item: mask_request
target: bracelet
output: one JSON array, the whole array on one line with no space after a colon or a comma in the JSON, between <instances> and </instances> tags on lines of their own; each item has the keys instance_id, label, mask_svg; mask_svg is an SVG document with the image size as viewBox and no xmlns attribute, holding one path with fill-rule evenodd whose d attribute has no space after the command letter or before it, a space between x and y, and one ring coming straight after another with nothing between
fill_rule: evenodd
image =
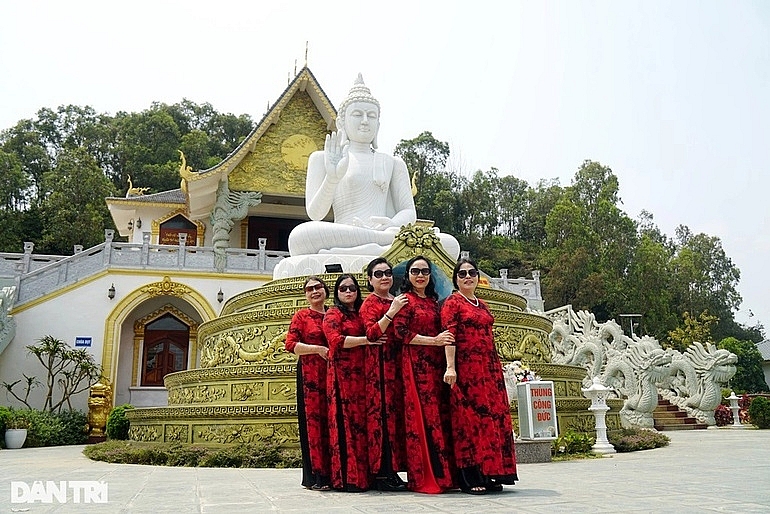
<instances>
[{"instance_id":1,"label":"bracelet","mask_svg":"<svg viewBox=\"0 0 770 514\"><path fill-rule=\"evenodd\" d=\"M387 319L392 322L393 322L393 318L391 317L386 313L385 312L384 317Z\"/></svg>"}]
</instances>

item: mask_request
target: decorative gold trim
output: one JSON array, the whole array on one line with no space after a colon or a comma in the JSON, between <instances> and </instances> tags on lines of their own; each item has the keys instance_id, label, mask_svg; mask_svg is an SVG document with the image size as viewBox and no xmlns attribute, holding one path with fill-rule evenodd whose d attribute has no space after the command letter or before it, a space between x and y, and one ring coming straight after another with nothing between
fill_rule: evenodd
<instances>
[{"instance_id":1,"label":"decorative gold trim","mask_svg":"<svg viewBox=\"0 0 770 514\"><path fill-rule=\"evenodd\" d=\"M119 358L121 327L127 318L144 302L155 297L148 292L146 286L142 286L129 293L119 301L105 319L105 325L101 363L103 370L103 375L109 379L114 386L111 401L114 401L115 390L119 385L117 378ZM198 314L204 322L216 318L216 311L201 293L192 288L186 286L186 292L179 297L188 303ZM197 344L191 360L192 363L197 363ZM163 277L168 279L170 283L169 277Z\"/></svg>"},{"instance_id":2,"label":"decorative gold trim","mask_svg":"<svg viewBox=\"0 0 770 514\"><path fill-rule=\"evenodd\" d=\"M198 420L209 418L239 418L266 417L288 417L297 415L296 403L280 405L251 405L247 404L229 405L187 405L163 407L150 407L126 411L126 416L132 424L136 421L193 419Z\"/></svg>"},{"instance_id":3,"label":"decorative gold trim","mask_svg":"<svg viewBox=\"0 0 770 514\"><path fill-rule=\"evenodd\" d=\"M139 201L121 198L108 198L105 200L107 205L113 204L121 206L140 207L152 207L179 208L180 205L184 206L185 204L181 202L157 202Z\"/></svg>"},{"instance_id":4,"label":"decorative gold trim","mask_svg":"<svg viewBox=\"0 0 770 514\"><path fill-rule=\"evenodd\" d=\"M204 223L199 220L194 220L190 219L189 210L189 206L184 206L151 221L151 232L153 240L157 244L159 241L159 233L160 225L178 215L182 216L188 221L196 226L196 245L203 247L206 227Z\"/></svg>"},{"instance_id":5,"label":"decorative gold trim","mask_svg":"<svg viewBox=\"0 0 770 514\"><path fill-rule=\"evenodd\" d=\"M212 368L198 368L167 374L164 380L166 388L170 389L187 384L249 379L257 377L296 377L296 363L287 363L285 364L270 364L227 366Z\"/></svg>"},{"instance_id":6,"label":"decorative gold trim","mask_svg":"<svg viewBox=\"0 0 770 514\"><path fill-rule=\"evenodd\" d=\"M149 284L142 288L142 292L152 297L164 295L182 297L190 292L190 288L184 284L173 282L169 276L164 276L162 281Z\"/></svg>"}]
</instances>

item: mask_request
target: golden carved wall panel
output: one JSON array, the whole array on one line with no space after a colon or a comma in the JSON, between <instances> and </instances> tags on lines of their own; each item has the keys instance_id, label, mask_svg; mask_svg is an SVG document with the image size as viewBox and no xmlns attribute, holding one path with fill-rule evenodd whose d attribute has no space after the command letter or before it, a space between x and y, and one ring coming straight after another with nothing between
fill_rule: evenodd
<instances>
[{"instance_id":1,"label":"golden carved wall panel","mask_svg":"<svg viewBox=\"0 0 770 514\"><path fill-rule=\"evenodd\" d=\"M267 129L251 151L235 168L228 176L230 191L259 191L265 194L288 194L300 196L304 195L308 156L314 151L323 149L325 137L328 132L326 123L306 92L299 90L283 109L275 123Z\"/></svg>"}]
</instances>

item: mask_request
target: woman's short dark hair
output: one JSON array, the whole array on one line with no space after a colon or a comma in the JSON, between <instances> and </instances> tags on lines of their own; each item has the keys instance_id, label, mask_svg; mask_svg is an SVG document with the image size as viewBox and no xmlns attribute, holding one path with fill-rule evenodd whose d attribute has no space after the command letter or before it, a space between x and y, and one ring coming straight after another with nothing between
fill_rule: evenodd
<instances>
[{"instance_id":1,"label":"woman's short dark hair","mask_svg":"<svg viewBox=\"0 0 770 514\"><path fill-rule=\"evenodd\" d=\"M436 299L438 299L438 295L435 290L435 282L433 278L433 274L434 268L430 260L426 256L418 255L409 260L406 264L405 271L400 290L403 293L409 292L413 290L413 286L409 279L410 269L415 262L422 260L426 262L431 270L431 274L429 276L429 280L425 290L426 296Z\"/></svg>"},{"instance_id":2,"label":"woman's short dark hair","mask_svg":"<svg viewBox=\"0 0 770 514\"><path fill-rule=\"evenodd\" d=\"M452 281L455 289L459 290L457 282L457 278L458 272L460 268L463 264L471 264L474 269L478 270L478 266L475 260L468 257L461 257L457 262L454 268L452 277Z\"/></svg>"},{"instance_id":3,"label":"woman's short dark hair","mask_svg":"<svg viewBox=\"0 0 770 514\"><path fill-rule=\"evenodd\" d=\"M382 257L377 257L370 262L367 266L366 271L367 277L371 278L373 275L374 266L375 267L380 264L387 264L392 271L392 265L388 262L386 258ZM367 288L371 293L374 289L371 284L367 280Z\"/></svg>"},{"instance_id":4,"label":"woman's short dark hair","mask_svg":"<svg viewBox=\"0 0 770 514\"><path fill-rule=\"evenodd\" d=\"M338 307L341 311L346 312L348 311L348 306L342 303L339 298L339 287L342 282L348 278L352 280L357 289L357 295L354 304L354 309L357 313L363 301L359 284L354 275L347 273L343 273L336 279L334 290L334 305Z\"/></svg>"},{"instance_id":5,"label":"woman's short dark hair","mask_svg":"<svg viewBox=\"0 0 770 514\"><path fill-rule=\"evenodd\" d=\"M311 275L306 278L303 284L303 291L305 286L306 287L308 283L312 281L316 281L322 284L326 294L326 298L328 298L330 294L330 292L328 286L325 282L325 281L315 275Z\"/></svg>"}]
</instances>

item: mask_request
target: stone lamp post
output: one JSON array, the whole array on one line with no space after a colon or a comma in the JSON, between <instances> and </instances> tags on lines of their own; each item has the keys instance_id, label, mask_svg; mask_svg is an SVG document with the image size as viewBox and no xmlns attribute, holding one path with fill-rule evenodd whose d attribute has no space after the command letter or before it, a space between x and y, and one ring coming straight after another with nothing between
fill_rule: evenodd
<instances>
[{"instance_id":1,"label":"stone lamp post","mask_svg":"<svg viewBox=\"0 0 770 514\"><path fill-rule=\"evenodd\" d=\"M740 429L744 428L740 421L739 411L740 409L738 402L740 398L732 390L731 395L725 398L730 401L730 408L732 412L734 421L731 427Z\"/></svg>"},{"instance_id":2,"label":"stone lamp post","mask_svg":"<svg viewBox=\"0 0 770 514\"><path fill-rule=\"evenodd\" d=\"M583 396L591 400L591 406L587 409L593 412L595 417L596 433L596 442L592 447L593 452L599 454L608 454L617 453L613 445L609 443L606 433L606 425L605 420L606 412L611 409L607 406L606 401L610 389L603 385L598 377L594 377L592 385L588 388L582 388Z\"/></svg>"}]
</instances>

